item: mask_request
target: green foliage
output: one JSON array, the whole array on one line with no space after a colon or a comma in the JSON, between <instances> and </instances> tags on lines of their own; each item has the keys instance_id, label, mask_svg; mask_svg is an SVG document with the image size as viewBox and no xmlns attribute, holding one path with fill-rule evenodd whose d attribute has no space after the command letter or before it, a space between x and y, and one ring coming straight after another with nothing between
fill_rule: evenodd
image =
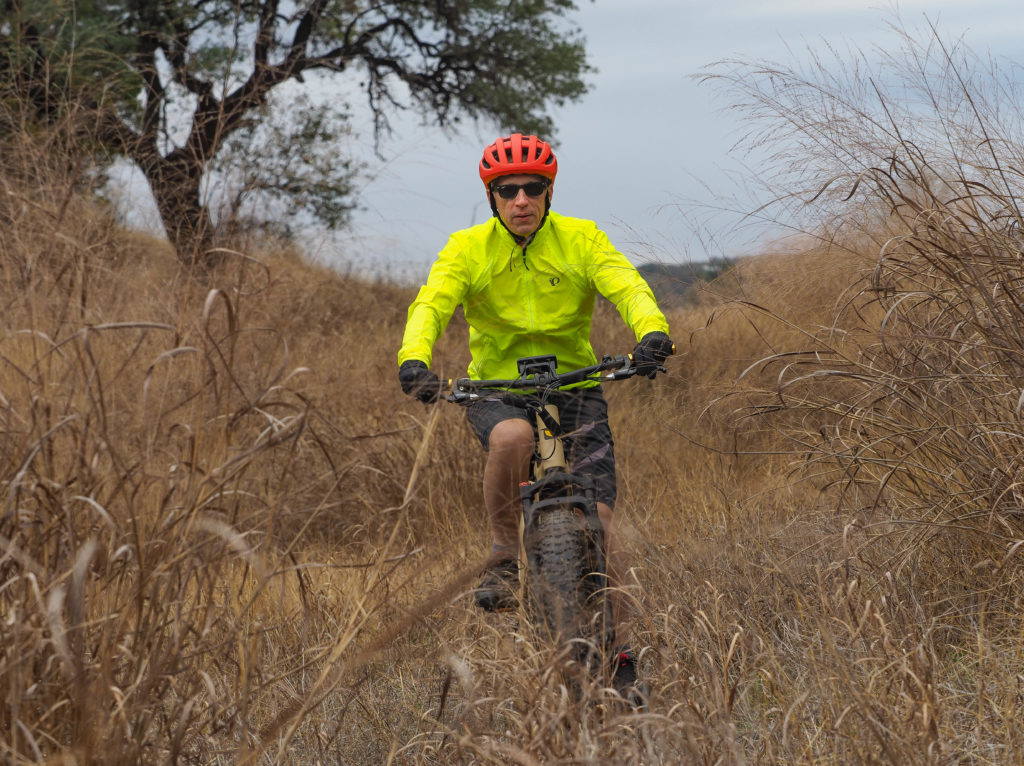
<instances>
[{"instance_id":1,"label":"green foliage","mask_svg":"<svg viewBox=\"0 0 1024 766\"><path fill-rule=\"evenodd\" d=\"M377 58L367 68L370 78L366 86L371 100L383 99L388 80L397 74L379 64L416 38L428 42L420 51L423 63L421 71L410 76L398 74L411 93L417 108L440 125L458 121L461 111L473 118L490 119L504 129L514 129L553 137L557 128L546 113L548 104L560 105L581 97L587 89L581 77L588 72L583 38L566 21L567 14L575 10L576 4L567 0L517 0L503 2L471 0L447 0L441 3L403 4L409 26L374 52ZM363 13L369 27L385 23L400 3L369 7Z\"/></svg>"},{"instance_id":2,"label":"green foliage","mask_svg":"<svg viewBox=\"0 0 1024 766\"><path fill-rule=\"evenodd\" d=\"M348 225L354 205L352 179L360 167L345 150L346 114L334 104L315 103L306 93L289 99L287 110L270 103L258 112L258 118L248 122L227 141L211 169L223 180L227 199L218 211L218 219L236 227L257 224L289 239L313 219L334 230Z\"/></svg>"},{"instance_id":3,"label":"green foliage","mask_svg":"<svg viewBox=\"0 0 1024 766\"><path fill-rule=\"evenodd\" d=\"M130 109L141 87L141 81L127 60L133 42L121 34L116 23L116 15L108 4L91 0L6 0L0 4L6 22L0 27L0 97L12 112L19 114L30 124L61 119L74 109L94 109L100 106L122 110Z\"/></svg>"}]
</instances>

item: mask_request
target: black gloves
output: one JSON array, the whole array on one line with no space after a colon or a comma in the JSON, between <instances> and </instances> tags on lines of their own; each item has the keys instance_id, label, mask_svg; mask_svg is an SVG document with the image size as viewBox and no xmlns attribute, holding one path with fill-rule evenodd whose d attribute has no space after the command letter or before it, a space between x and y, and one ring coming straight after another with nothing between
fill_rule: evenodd
<instances>
[{"instance_id":1,"label":"black gloves","mask_svg":"<svg viewBox=\"0 0 1024 766\"><path fill-rule=\"evenodd\" d=\"M653 331L645 335L636 346L633 352L633 360L639 374L652 379L656 376L658 369L670 355L674 354L674 345L667 334L657 331Z\"/></svg>"},{"instance_id":2,"label":"black gloves","mask_svg":"<svg viewBox=\"0 0 1024 766\"><path fill-rule=\"evenodd\" d=\"M440 393L440 381L436 374L430 371L424 362L417 360L407 360L400 365L399 372L399 379L403 392L415 397L425 404L431 404L438 400Z\"/></svg>"}]
</instances>

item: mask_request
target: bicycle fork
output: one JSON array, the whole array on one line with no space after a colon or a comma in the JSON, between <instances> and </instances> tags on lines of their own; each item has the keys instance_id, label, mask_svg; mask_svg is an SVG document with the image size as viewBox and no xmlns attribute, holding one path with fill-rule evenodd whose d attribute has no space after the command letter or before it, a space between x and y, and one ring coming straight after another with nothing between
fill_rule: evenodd
<instances>
[{"instance_id":1,"label":"bicycle fork","mask_svg":"<svg viewBox=\"0 0 1024 766\"><path fill-rule=\"evenodd\" d=\"M537 433L537 452L533 468L533 480L522 484L520 488L520 496L523 506L523 529L530 529L537 514L550 506L558 504L571 506L583 517L589 537L593 538L601 553L601 572L604 573L604 536L597 510L596 495L590 476L568 473L560 430L558 407L549 404L534 407Z\"/></svg>"},{"instance_id":2,"label":"bicycle fork","mask_svg":"<svg viewBox=\"0 0 1024 766\"><path fill-rule=\"evenodd\" d=\"M604 532L597 509L596 494L592 478L568 472L559 427L557 406L546 405L535 409L537 432L537 458L534 464L534 481L521 484L520 493L523 509L523 543L531 578L559 580L567 576L573 584L574 594L564 594L575 606L565 602L564 608L578 612L582 622L578 627L585 635L567 636L562 638L584 638L594 642L599 652L609 647L613 639L613 629L609 602ZM563 513L568 509L576 519L574 525L581 534L573 535L572 550L538 541L542 515L546 513ZM562 570L554 574L552 568ZM553 555L557 549L562 555Z\"/></svg>"}]
</instances>

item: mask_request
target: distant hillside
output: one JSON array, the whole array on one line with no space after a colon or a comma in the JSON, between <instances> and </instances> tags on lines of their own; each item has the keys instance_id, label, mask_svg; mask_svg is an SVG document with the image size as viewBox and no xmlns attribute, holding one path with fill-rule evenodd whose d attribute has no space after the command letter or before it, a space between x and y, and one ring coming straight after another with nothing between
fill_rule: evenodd
<instances>
[{"instance_id":1,"label":"distant hillside","mask_svg":"<svg viewBox=\"0 0 1024 766\"><path fill-rule=\"evenodd\" d=\"M694 302L694 285L712 281L733 267L733 262L727 259L712 259L706 262L692 262L684 264L656 263L647 263L639 266L638 269L650 285L660 303L666 306L680 306Z\"/></svg>"}]
</instances>

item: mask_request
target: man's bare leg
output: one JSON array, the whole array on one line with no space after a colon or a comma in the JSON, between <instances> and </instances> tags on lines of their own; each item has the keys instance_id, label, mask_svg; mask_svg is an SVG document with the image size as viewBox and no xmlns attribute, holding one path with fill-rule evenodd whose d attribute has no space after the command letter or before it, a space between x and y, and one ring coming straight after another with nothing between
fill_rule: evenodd
<instances>
[{"instance_id":1,"label":"man's bare leg","mask_svg":"<svg viewBox=\"0 0 1024 766\"><path fill-rule=\"evenodd\" d=\"M491 557L492 561L475 593L476 605L488 611L504 611L514 608L518 575L519 539L519 519L522 513L518 486L529 478L529 464L533 454L534 435L532 426L524 420L508 419L498 423L491 431L483 481L483 492L491 530L494 549Z\"/></svg>"},{"instance_id":2,"label":"man's bare leg","mask_svg":"<svg viewBox=\"0 0 1024 766\"><path fill-rule=\"evenodd\" d=\"M517 556L519 547L519 519L522 508L519 493L519 485L529 479L529 466L534 447L534 434L532 425L521 419L508 419L498 423L490 433L489 446L483 477L483 489L485 506L487 510L494 544L500 552L508 551L513 556Z\"/></svg>"}]
</instances>

